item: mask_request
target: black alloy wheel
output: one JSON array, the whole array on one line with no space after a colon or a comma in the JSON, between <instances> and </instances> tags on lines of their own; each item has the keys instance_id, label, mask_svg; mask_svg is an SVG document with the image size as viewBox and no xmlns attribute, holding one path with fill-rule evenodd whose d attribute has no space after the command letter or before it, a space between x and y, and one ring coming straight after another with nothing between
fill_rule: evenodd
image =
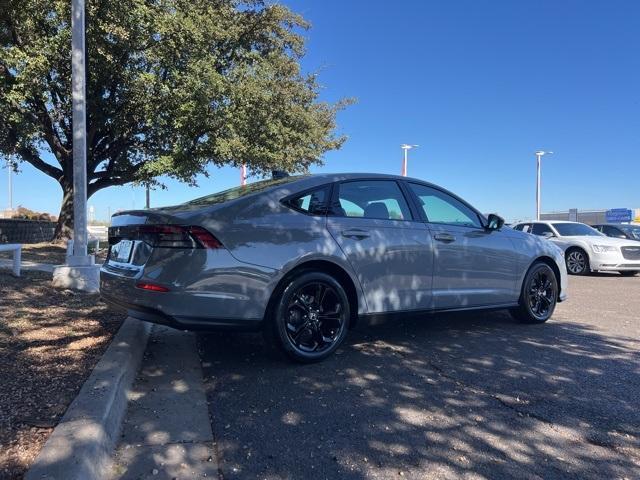
<instances>
[{"instance_id":1,"label":"black alloy wheel","mask_svg":"<svg viewBox=\"0 0 640 480\"><path fill-rule=\"evenodd\" d=\"M321 272L307 272L292 280L284 290L277 306L273 320L276 338L282 350L292 359L300 362L307 363L321 360L332 354L344 340L349 326L350 311L348 298L342 286L333 277Z\"/></svg>"},{"instance_id":2,"label":"black alloy wheel","mask_svg":"<svg viewBox=\"0 0 640 480\"><path fill-rule=\"evenodd\" d=\"M511 314L517 319L525 323L544 323L551 317L556 307L558 295L558 281L554 272L548 264L541 262L536 262L530 269L525 278L522 289L519 307L510 310Z\"/></svg>"}]
</instances>

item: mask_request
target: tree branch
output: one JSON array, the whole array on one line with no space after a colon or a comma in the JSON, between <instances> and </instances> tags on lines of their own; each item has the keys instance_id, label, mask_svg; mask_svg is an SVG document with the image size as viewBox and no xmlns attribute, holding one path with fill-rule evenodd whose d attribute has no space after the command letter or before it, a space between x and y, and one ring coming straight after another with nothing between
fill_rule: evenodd
<instances>
[{"instance_id":1,"label":"tree branch","mask_svg":"<svg viewBox=\"0 0 640 480\"><path fill-rule=\"evenodd\" d=\"M29 163L33 166L51 177L60 183L62 183L64 175L63 171L60 169L43 161L35 152L27 147L21 147L16 150L19 156L25 161Z\"/></svg>"}]
</instances>

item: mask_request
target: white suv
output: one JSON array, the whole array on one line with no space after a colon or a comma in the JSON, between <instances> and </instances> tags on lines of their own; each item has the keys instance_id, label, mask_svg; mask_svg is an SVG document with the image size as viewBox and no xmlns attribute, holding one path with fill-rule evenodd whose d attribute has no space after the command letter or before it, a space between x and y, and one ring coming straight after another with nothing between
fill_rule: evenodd
<instances>
[{"instance_id":1,"label":"white suv","mask_svg":"<svg viewBox=\"0 0 640 480\"><path fill-rule=\"evenodd\" d=\"M636 242L623 239L608 237L589 226L583 223L564 221L538 221L519 223L512 228L545 237L560 247L565 251L565 259L568 273L576 275L584 275L592 271L616 271L625 276L633 276L640 272L640 245Z\"/></svg>"}]
</instances>

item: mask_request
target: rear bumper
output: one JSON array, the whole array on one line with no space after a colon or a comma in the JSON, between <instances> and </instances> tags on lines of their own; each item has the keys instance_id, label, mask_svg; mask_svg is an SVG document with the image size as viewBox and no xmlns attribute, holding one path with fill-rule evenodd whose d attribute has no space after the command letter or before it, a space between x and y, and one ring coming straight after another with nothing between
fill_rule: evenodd
<instances>
[{"instance_id":1,"label":"rear bumper","mask_svg":"<svg viewBox=\"0 0 640 480\"><path fill-rule=\"evenodd\" d=\"M144 267L124 269L107 263L102 266L100 274L100 293L105 302L128 313L133 318L186 330L254 330L260 328L278 271L238 262L226 250L208 251L204 249L186 252L175 249L156 249ZM139 283L148 283L165 287L168 291L150 291L135 287Z\"/></svg>"},{"instance_id":2,"label":"rear bumper","mask_svg":"<svg viewBox=\"0 0 640 480\"><path fill-rule=\"evenodd\" d=\"M257 331L261 329L262 325L262 319L228 319L201 317L176 317L170 316L158 310L151 308L126 302L102 293L101 298L109 305L117 309L125 311L129 317L152 323L169 326L180 330L201 331Z\"/></svg>"}]
</instances>

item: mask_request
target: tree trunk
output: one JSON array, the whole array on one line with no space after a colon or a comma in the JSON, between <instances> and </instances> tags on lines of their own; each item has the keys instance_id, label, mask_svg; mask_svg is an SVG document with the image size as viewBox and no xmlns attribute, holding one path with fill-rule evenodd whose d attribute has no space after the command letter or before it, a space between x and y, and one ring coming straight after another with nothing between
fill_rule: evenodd
<instances>
[{"instance_id":1,"label":"tree trunk","mask_svg":"<svg viewBox=\"0 0 640 480\"><path fill-rule=\"evenodd\" d=\"M61 242L73 238L73 215L74 211L73 204L73 188L69 185L62 185L63 193L63 198L59 215L56 227L52 241L55 242Z\"/></svg>"}]
</instances>

